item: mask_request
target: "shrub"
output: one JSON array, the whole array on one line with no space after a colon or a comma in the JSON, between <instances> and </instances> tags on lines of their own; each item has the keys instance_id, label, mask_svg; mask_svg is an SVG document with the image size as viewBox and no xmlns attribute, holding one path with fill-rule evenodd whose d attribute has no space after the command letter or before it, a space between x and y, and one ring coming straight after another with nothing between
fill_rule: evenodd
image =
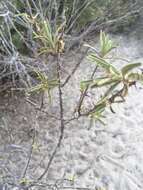
<instances>
[{"instance_id":1,"label":"shrub","mask_svg":"<svg viewBox=\"0 0 143 190\"><path fill-rule=\"evenodd\" d=\"M0 15L1 20L0 33L0 79L2 86L6 86L7 82L10 82L12 87L25 92L27 100L33 105L35 109L46 114L50 118L54 118L60 124L60 134L53 152L42 174L35 179L30 179L27 175L27 171L32 160L33 149L37 147L35 140L36 132L33 128L34 133L32 136L33 140L30 148L30 152L21 175L13 178L14 182L6 183L6 187L15 185L19 188L24 189L28 189L37 186L42 187L43 184L40 182L48 172L54 158L63 138L65 125L81 117L89 117L93 120L98 121L104 124L105 111L108 107L114 114L113 104L124 102L130 87L143 80L143 75L140 69L141 63L132 63L122 67L121 69L116 68L110 60L108 56L112 50L117 47L114 44L104 32L100 31L100 50L98 51L93 47L86 45L88 48L85 53L66 78L64 82L62 80L63 78L62 73L64 69L61 64L60 59L65 52L67 43L71 43L72 39L76 41L81 40L92 31L99 31L103 26L107 28L116 23L123 22L133 14L131 13L125 14L130 10L129 1L121 0L117 1L113 0L103 0L91 1L85 0L81 1L57 0L44 1L36 0L16 0L8 1L2 0L0 4L0 9L4 11ZM80 90L81 91L78 102L75 108L75 115L71 115L70 118L65 118L63 95L64 88L78 68L89 49L91 50L88 54L88 59L96 65L88 81L81 81ZM56 88L58 95L58 100L59 112L58 116L44 111L42 105L39 109L30 99L30 95L48 92L49 98L51 98L51 91ZM94 105L90 106L85 104L85 100L89 91L93 91L98 88L102 92L100 97L93 96ZM49 54L55 58L52 64L54 64L55 77L49 77L46 71L50 66L42 62L48 59ZM60 187L56 184L60 180L56 180L52 186L46 186L51 188ZM100 73L96 72L98 68L102 71ZM8 171L8 176L14 173ZM7 164L9 162L3 162Z\"/></svg>"}]
</instances>

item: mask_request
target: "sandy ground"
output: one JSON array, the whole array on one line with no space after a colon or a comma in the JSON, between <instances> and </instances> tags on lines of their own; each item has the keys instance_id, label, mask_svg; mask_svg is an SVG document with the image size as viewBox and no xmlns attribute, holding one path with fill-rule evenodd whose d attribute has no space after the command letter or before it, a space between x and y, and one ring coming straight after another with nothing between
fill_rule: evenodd
<instances>
[{"instance_id":1,"label":"sandy ground","mask_svg":"<svg viewBox=\"0 0 143 190\"><path fill-rule=\"evenodd\" d=\"M98 123L90 125L90 121L88 118L75 121L68 125L66 125L64 137L61 147L58 151L47 175L43 182L50 184L57 182L57 188L61 189L84 188L88 188L94 190L99 187L103 190L143 190L143 131L143 91L141 86L137 84L137 90L134 86L130 91L130 95L127 99L126 103L118 105L114 107L116 114L108 113L105 120L106 127ZM25 103L24 98L15 96L11 98L7 95L1 98L0 107L0 190L5 189L10 189L17 190L21 188L15 187L22 178L28 158L32 141L32 129L35 128L37 130L33 153L29 167L25 176L25 178L29 180L37 178L44 170L56 144L59 133L59 123L54 120L48 118L47 115L35 111L33 107ZM85 79L90 73L94 66L85 59L80 67L72 78L69 83L64 89L64 96L66 117L69 117L78 100L79 92L79 84L81 79ZM120 44L116 53L119 57L122 56L132 61L139 60L143 57L142 47L142 41L140 36L134 37L136 35L133 31L129 36L111 36L115 41ZM46 104L44 109L48 109L55 114L58 112L57 101L50 103L45 99ZM73 66L74 62L72 58L76 55L71 55L65 64L65 68L70 68L69 65ZM46 190L51 188L50 187L38 187L30 189ZM56 89L53 93L56 101ZM125 63L114 63L120 65Z\"/></svg>"}]
</instances>

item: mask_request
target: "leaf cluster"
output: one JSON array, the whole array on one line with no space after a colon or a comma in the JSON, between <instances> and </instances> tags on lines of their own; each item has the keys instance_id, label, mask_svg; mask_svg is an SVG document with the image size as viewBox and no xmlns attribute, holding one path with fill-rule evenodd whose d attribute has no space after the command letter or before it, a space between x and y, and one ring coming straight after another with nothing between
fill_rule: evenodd
<instances>
[{"instance_id":1,"label":"leaf cluster","mask_svg":"<svg viewBox=\"0 0 143 190\"><path fill-rule=\"evenodd\" d=\"M98 66L98 68L102 70L102 75L97 77L92 80L83 81L81 82L81 86L82 92L88 85L92 91L92 89L103 88L103 86L106 90L104 94L96 103L93 109L92 109L87 113L93 117L93 116L99 120L100 117L102 117L102 113L104 112L106 107L110 107L112 112L115 112L114 111L111 106L115 103L119 103L125 101L125 97L128 95L129 89L132 86L136 84L136 82L143 82L143 76L142 72L138 72L142 64L140 63L130 63L124 66L120 69L116 68L113 64L107 61L107 57L111 50L115 47L113 43L105 33L101 31L100 36L100 52L97 53L97 51L95 52L89 53L88 58L89 60Z\"/></svg>"},{"instance_id":2,"label":"leaf cluster","mask_svg":"<svg viewBox=\"0 0 143 190\"><path fill-rule=\"evenodd\" d=\"M37 78L38 81L36 85L32 86L32 87L27 89L27 94L29 94L29 95L33 93L44 92L46 92L47 90L49 97L50 101L51 99L51 93L50 93L52 89L56 87L58 85L58 81L55 79L53 80L49 80L46 74L43 73L37 70L34 70L35 74L36 74Z\"/></svg>"}]
</instances>

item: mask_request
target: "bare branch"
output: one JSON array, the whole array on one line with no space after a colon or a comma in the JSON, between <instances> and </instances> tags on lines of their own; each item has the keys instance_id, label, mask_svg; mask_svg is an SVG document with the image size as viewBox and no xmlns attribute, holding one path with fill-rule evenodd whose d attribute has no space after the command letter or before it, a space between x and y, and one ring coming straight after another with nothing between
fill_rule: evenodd
<instances>
[{"instance_id":1,"label":"bare branch","mask_svg":"<svg viewBox=\"0 0 143 190\"><path fill-rule=\"evenodd\" d=\"M62 92L61 85L61 75L60 71L61 73L60 60L60 53L58 53L57 58L57 76L59 84L58 86L59 94L59 99L60 115L60 125L61 129L59 138L56 146L50 158L47 166L45 170L38 179L39 180L41 180L47 173L48 172L51 165L57 152L57 151L61 144L62 138L63 140L64 129L65 125L64 127L64 117L63 102Z\"/></svg>"},{"instance_id":2,"label":"bare branch","mask_svg":"<svg viewBox=\"0 0 143 190\"><path fill-rule=\"evenodd\" d=\"M68 83L71 78L75 73L78 68L86 56L89 49L88 47L83 53L81 57L73 69L71 73L70 75L69 73L69 75L65 80L63 84L60 86L63 87Z\"/></svg>"},{"instance_id":3,"label":"bare branch","mask_svg":"<svg viewBox=\"0 0 143 190\"><path fill-rule=\"evenodd\" d=\"M32 144L31 145L29 154L27 162L25 168L23 172L22 178L25 178L29 165L32 157L33 151L33 146L35 142L36 132L34 129L34 134L32 138Z\"/></svg>"},{"instance_id":4,"label":"bare branch","mask_svg":"<svg viewBox=\"0 0 143 190\"><path fill-rule=\"evenodd\" d=\"M140 13L143 8L142 6L140 9L135 10L131 11L124 15L115 19L110 20L106 21L103 21L99 18L95 21L90 24L86 29L84 32L83 32L78 36L73 37L73 35L71 40L73 41L71 46L73 46L75 42L76 43L82 41L87 37L89 33L94 32L99 32L100 30L107 29L105 30L109 29L110 26L116 23L123 21L129 17L136 14Z\"/></svg>"},{"instance_id":5,"label":"bare branch","mask_svg":"<svg viewBox=\"0 0 143 190\"><path fill-rule=\"evenodd\" d=\"M82 91L81 95L79 99L79 102L76 110L77 110L79 117L81 114L81 107L86 96L87 92L89 88L89 85L87 85L87 86L83 92ZM92 80L97 70L98 66L96 66L92 73L90 80L91 79Z\"/></svg>"}]
</instances>

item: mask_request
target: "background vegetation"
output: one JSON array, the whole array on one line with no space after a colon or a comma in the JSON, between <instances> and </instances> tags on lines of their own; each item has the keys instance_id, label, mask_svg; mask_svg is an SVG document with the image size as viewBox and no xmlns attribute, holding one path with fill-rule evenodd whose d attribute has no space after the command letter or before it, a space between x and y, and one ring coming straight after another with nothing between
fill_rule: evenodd
<instances>
[{"instance_id":1,"label":"background vegetation","mask_svg":"<svg viewBox=\"0 0 143 190\"><path fill-rule=\"evenodd\" d=\"M36 0L18 0L4 1L2 0L0 4L1 9L0 16L1 27L0 30L0 42L1 65L0 69L1 73L1 79L2 85L6 81L10 79L15 86L17 86L17 81L22 83L22 89L26 84L26 86L33 82L33 71L30 75L33 65L35 57L46 52L47 55L54 54L57 49L57 47L60 43L61 48L61 52L65 51L68 49L75 47L81 43L87 38L88 34L99 32L102 29L109 31L122 31L133 23L139 15L140 11L137 2L121 0L118 1L114 0L104 0L100 1L96 0L81 0L83 1L57 0L42 1Z\"/></svg>"}]
</instances>

